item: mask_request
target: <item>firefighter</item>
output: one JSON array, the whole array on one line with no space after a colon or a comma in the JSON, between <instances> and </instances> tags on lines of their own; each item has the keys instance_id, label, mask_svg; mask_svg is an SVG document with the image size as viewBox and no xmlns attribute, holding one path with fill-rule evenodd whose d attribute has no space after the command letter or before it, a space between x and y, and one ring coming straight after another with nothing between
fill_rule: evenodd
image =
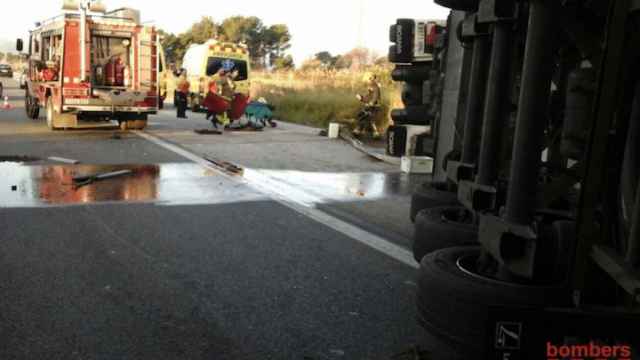
<instances>
[{"instance_id":1,"label":"firefighter","mask_svg":"<svg viewBox=\"0 0 640 360\"><path fill-rule=\"evenodd\" d=\"M237 69L233 69L235 70L232 70L228 77L229 87L232 93L235 94L237 87L235 82L237 79L239 75L239 70Z\"/></svg>"},{"instance_id":2,"label":"firefighter","mask_svg":"<svg viewBox=\"0 0 640 360\"><path fill-rule=\"evenodd\" d=\"M177 114L177 118L186 119L187 98L189 94L190 90L190 84L188 80L187 81L187 76L186 71L183 71L180 77L177 88L176 94L177 98L176 100Z\"/></svg>"},{"instance_id":3,"label":"firefighter","mask_svg":"<svg viewBox=\"0 0 640 360\"><path fill-rule=\"evenodd\" d=\"M366 74L364 79L367 83L367 93L363 95L358 93L357 97L361 104L361 109L357 116L357 126L353 133L357 136L370 130L373 137L378 139L380 136L374 119L381 109L381 85L378 83L376 74Z\"/></svg>"},{"instance_id":4,"label":"firefighter","mask_svg":"<svg viewBox=\"0 0 640 360\"><path fill-rule=\"evenodd\" d=\"M233 100L234 90L232 87L233 83L229 76L229 73L227 69L221 69L218 73L218 78L216 83L217 87L218 95L222 96L226 101L230 102Z\"/></svg>"}]
</instances>

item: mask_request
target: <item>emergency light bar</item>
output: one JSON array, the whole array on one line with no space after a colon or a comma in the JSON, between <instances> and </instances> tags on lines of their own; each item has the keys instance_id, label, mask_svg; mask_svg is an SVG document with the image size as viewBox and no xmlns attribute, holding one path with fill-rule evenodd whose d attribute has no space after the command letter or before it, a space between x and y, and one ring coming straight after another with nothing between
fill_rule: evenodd
<instances>
[{"instance_id":1,"label":"emergency light bar","mask_svg":"<svg viewBox=\"0 0 640 360\"><path fill-rule=\"evenodd\" d=\"M83 8L92 12L101 13L106 13L106 7L100 0L82 2L78 0L63 0L62 10L69 11L78 11Z\"/></svg>"},{"instance_id":2,"label":"emergency light bar","mask_svg":"<svg viewBox=\"0 0 640 360\"><path fill-rule=\"evenodd\" d=\"M71 11L78 11L80 5L78 0L64 0L63 3L62 10Z\"/></svg>"}]
</instances>

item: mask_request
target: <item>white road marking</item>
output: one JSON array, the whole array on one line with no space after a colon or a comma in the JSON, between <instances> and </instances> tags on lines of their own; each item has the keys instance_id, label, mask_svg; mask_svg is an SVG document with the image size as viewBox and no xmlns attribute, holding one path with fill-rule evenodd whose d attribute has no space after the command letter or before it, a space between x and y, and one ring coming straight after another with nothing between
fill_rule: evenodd
<instances>
[{"instance_id":1,"label":"white road marking","mask_svg":"<svg viewBox=\"0 0 640 360\"><path fill-rule=\"evenodd\" d=\"M381 237L337 218L318 209L313 205L309 205L314 201L309 201L313 196L297 193L301 192L290 188L264 178L252 180L242 179L230 175L222 171L212 163L201 157L176 145L170 143L158 137L145 132L135 131L135 134L163 148L179 155L209 169L213 169L222 175L239 181L243 181L251 187L269 195L283 205L328 227L346 236L386 255L410 267L418 269L419 265L414 259L412 253L403 247L396 245ZM294 192L297 195L291 196Z\"/></svg>"}]
</instances>

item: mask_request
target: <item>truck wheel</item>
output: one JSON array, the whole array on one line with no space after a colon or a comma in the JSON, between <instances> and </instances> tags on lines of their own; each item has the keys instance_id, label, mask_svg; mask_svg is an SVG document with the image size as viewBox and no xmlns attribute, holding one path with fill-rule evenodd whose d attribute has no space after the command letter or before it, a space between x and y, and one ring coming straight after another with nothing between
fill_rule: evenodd
<instances>
[{"instance_id":1,"label":"truck wheel","mask_svg":"<svg viewBox=\"0 0 640 360\"><path fill-rule=\"evenodd\" d=\"M415 223L413 242L413 253L416 261L420 262L425 255L441 249L456 246L467 246L477 244L478 236L478 228L473 222L473 216L470 211L463 207L449 206L424 209L418 213Z\"/></svg>"},{"instance_id":2,"label":"truck wheel","mask_svg":"<svg viewBox=\"0 0 640 360\"><path fill-rule=\"evenodd\" d=\"M458 203L456 193L448 190L447 182L428 182L421 185L412 195L410 215L411 221L415 222L416 216L423 209L431 207L454 205Z\"/></svg>"},{"instance_id":3,"label":"truck wheel","mask_svg":"<svg viewBox=\"0 0 640 360\"><path fill-rule=\"evenodd\" d=\"M54 109L52 97L48 97L50 98L47 98L46 107L46 119L47 125L50 130L56 130L55 124L56 116L55 109Z\"/></svg>"},{"instance_id":4,"label":"truck wheel","mask_svg":"<svg viewBox=\"0 0 640 360\"><path fill-rule=\"evenodd\" d=\"M147 124L147 120L134 120L136 121L132 121L132 128L138 130L142 130L146 128ZM130 123L129 125L131 125Z\"/></svg>"},{"instance_id":5,"label":"truck wheel","mask_svg":"<svg viewBox=\"0 0 640 360\"><path fill-rule=\"evenodd\" d=\"M449 344L466 359L477 358L477 354L482 353L487 329L488 314L489 308L496 305L534 307L569 305L569 298L567 288L560 284L536 285L513 283L499 281L479 275L475 269L475 262L481 254L481 246L471 247L458 247L439 250L424 257L419 271L417 297L418 322L431 334Z\"/></svg>"},{"instance_id":6,"label":"truck wheel","mask_svg":"<svg viewBox=\"0 0 640 360\"><path fill-rule=\"evenodd\" d=\"M479 0L435 0L434 2L439 5L455 10L473 12L477 11L478 9Z\"/></svg>"},{"instance_id":7,"label":"truck wheel","mask_svg":"<svg viewBox=\"0 0 640 360\"><path fill-rule=\"evenodd\" d=\"M31 97L27 91L25 95L25 108L28 118L32 119L34 120L39 118L39 114L40 108L38 102L36 98Z\"/></svg>"}]
</instances>

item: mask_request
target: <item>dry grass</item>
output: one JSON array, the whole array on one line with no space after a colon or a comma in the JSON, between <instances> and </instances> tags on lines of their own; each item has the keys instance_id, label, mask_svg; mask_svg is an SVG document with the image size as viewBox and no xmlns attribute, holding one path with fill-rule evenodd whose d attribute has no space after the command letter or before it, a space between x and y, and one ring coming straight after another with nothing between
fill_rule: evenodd
<instances>
[{"instance_id":1,"label":"dry grass","mask_svg":"<svg viewBox=\"0 0 640 360\"><path fill-rule=\"evenodd\" d=\"M360 107L355 95L366 91L366 84L363 80L366 71L296 71L277 73L252 73L252 98L264 97L271 103L276 106L276 118L283 120L322 128L326 128L330 122L339 122L353 126L355 117ZM382 131L387 129L389 122L389 115L392 108L401 107L400 87L390 79L391 68L375 67L367 70L378 75L383 91L383 111L376 123Z\"/></svg>"}]
</instances>

